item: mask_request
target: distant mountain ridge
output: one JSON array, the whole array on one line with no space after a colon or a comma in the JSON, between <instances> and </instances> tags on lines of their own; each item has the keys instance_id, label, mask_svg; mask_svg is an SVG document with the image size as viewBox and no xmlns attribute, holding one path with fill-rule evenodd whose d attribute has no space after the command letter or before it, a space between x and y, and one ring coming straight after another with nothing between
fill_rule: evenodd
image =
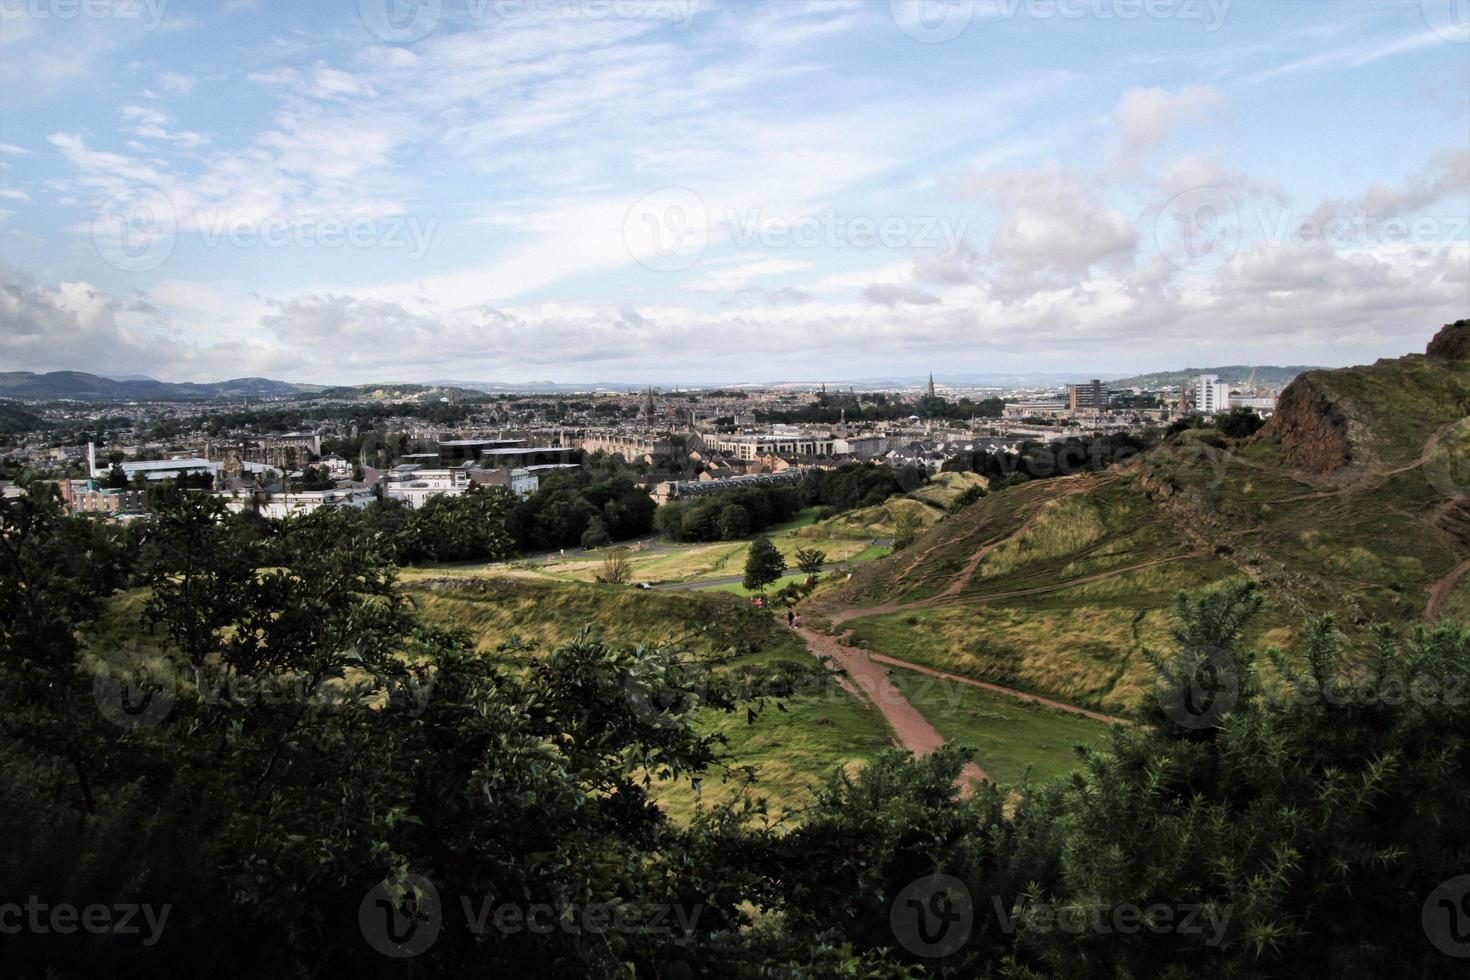
<instances>
[{"instance_id":1,"label":"distant mountain ridge","mask_svg":"<svg viewBox=\"0 0 1470 980\"><path fill-rule=\"evenodd\" d=\"M1200 375L1217 375L1222 383L1233 385L1245 385L1254 373L1256 385L1277 388L1284 387L1301 374L1311 371L1325 369L1314 366L1227 365L1219 367L1186 368L1182 370L1155 372L1106 381L1109 385L1118 388L1136 388L1153 389L1192 383Z\"/></svg>"},{"instance_id":2,"label":"distant mountain ridge","mask_svg":"<svg viewBox=\"0 0 1470 980\"><path fill-rule=\"evenodd\" d=\"M223 398L280 397L322 391L322 386L304 385L262 378L242 378L213 383L172 383L146 379L119 380L82 372L61 371L39 374L31 372L0 372L0 397L33 400L67 399L89 401L206 400Z\"/></svg>"}]
</instances>

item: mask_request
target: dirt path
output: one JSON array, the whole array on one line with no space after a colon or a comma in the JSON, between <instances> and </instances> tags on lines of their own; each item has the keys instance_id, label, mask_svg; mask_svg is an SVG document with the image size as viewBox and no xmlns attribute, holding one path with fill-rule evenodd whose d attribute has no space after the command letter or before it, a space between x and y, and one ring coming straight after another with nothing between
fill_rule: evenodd
<instances>
[{"instance_id":1,"label":"dirt path","mask_svg":"<svg viewBox=\"0 0 1470 980\"><path fill-rule=\"evenodd\" d=\"M897 745L918 755L928 754L944 744L945 740L932 725L907 699L889 679L887 669L877 663L864 651L844 646L832 637L800 627L797 631L813 655L829 657L846 672L850 690L855 686L863 697L874 705L891 728ZM966 764L957 783L963 792L971 792L973 783L990 780L988 776L980 766L972 762Z\"/></svg>"},{"instance_id":2,"label":"dirt path","mask_svg":"<svg viewBox=\"0 0 1470 980\"><path fill-rule=\"evenodd\" d=\"M1432 623L1438 618L1441 605L1465 574L1470 571L1470 558L1459 564L1433 586L1430 592L1423 617L1426 622Z\"/></svg>"},{"instance_id":3,"label":"dirt path","mask_svg":"<svg viewBox=\"0 0 1470 980\"><path fill-rule=\"evenodd\" d=\"M1104 714L1007 687L966 677L955 675L879 653L868 653L869 658L874 661L922 674L942 680L975 687L1014 698L1018 700L1078 715L1107 724L1133 725L1130 720Z\"/></svg>"}]
</instances>

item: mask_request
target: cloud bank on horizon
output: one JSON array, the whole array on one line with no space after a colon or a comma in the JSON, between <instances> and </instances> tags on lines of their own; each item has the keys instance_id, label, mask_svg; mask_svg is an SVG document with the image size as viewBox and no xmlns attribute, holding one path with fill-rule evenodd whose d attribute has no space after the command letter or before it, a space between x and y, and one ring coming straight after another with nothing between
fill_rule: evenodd
<instances>
[{"instance_id":1,"label":"cloud bank on horizon","mask_svg":"<svg viewBox=\"0 0 1470 980\"><path fill-rule=\"evenodd\" d=\"M0 370L80 370L196 381L257 374L303 381L757 379L1029 370L1107 376L1208 362L1350 364L1421 348L1434 326L1470 314L1470 27L1457 0L1288 4L1215 0L333 0L312 4L167 0L0 0Z\"/></svg>"}]
</instances>

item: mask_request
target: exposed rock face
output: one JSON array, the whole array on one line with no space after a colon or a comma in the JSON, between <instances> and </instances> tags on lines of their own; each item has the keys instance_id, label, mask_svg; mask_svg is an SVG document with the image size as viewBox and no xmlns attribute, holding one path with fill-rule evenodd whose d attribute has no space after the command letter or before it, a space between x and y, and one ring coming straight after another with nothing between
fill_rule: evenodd
<instances>
[{"instance_id":1,"label":"exposed rock face","mask_svg":"<svg viewBox=\"0 0 1470 980\"><path fill-rule=\"evenodd\" d=\"M1470 360L1470 320L1461 320L1451 324L1445 325L1430 342L1425 351L1428 356L1452 360Z\"/></svg>"},{"instance_id":2,"label":"exposed rock face","mask_svg":"<svg viewBox=\"0 0 1470 980\"><path fill-rule=\"evenodd\" d=\"M1352 460L1347 418L1332 400L1313 380L1313 371L1296 378L1282 393L1278 401L1272 424L1282 446L1284 458L1288 464L1318 474L1330 473L1349 464Z\"/></svg>"}]
</instances>

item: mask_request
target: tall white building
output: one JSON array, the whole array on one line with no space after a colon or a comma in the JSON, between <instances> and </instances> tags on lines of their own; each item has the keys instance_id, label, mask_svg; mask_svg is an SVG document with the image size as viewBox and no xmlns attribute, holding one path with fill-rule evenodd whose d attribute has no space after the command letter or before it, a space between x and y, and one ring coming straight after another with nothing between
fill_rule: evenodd
<instances>
[{"instance_id":1,"label":"tall white building","mask_svg":"<svg viewBox=\"0 0 1470 980\"><path fill-rule=\"evenodd\" d=\"M1206 415L1210 415L1227 411L1230 407L1230 385L1219 382L1218 375L1209 374L1197 376L1194 397L1194 406L1196 411Z\"/></svg>"}]
</instances>

